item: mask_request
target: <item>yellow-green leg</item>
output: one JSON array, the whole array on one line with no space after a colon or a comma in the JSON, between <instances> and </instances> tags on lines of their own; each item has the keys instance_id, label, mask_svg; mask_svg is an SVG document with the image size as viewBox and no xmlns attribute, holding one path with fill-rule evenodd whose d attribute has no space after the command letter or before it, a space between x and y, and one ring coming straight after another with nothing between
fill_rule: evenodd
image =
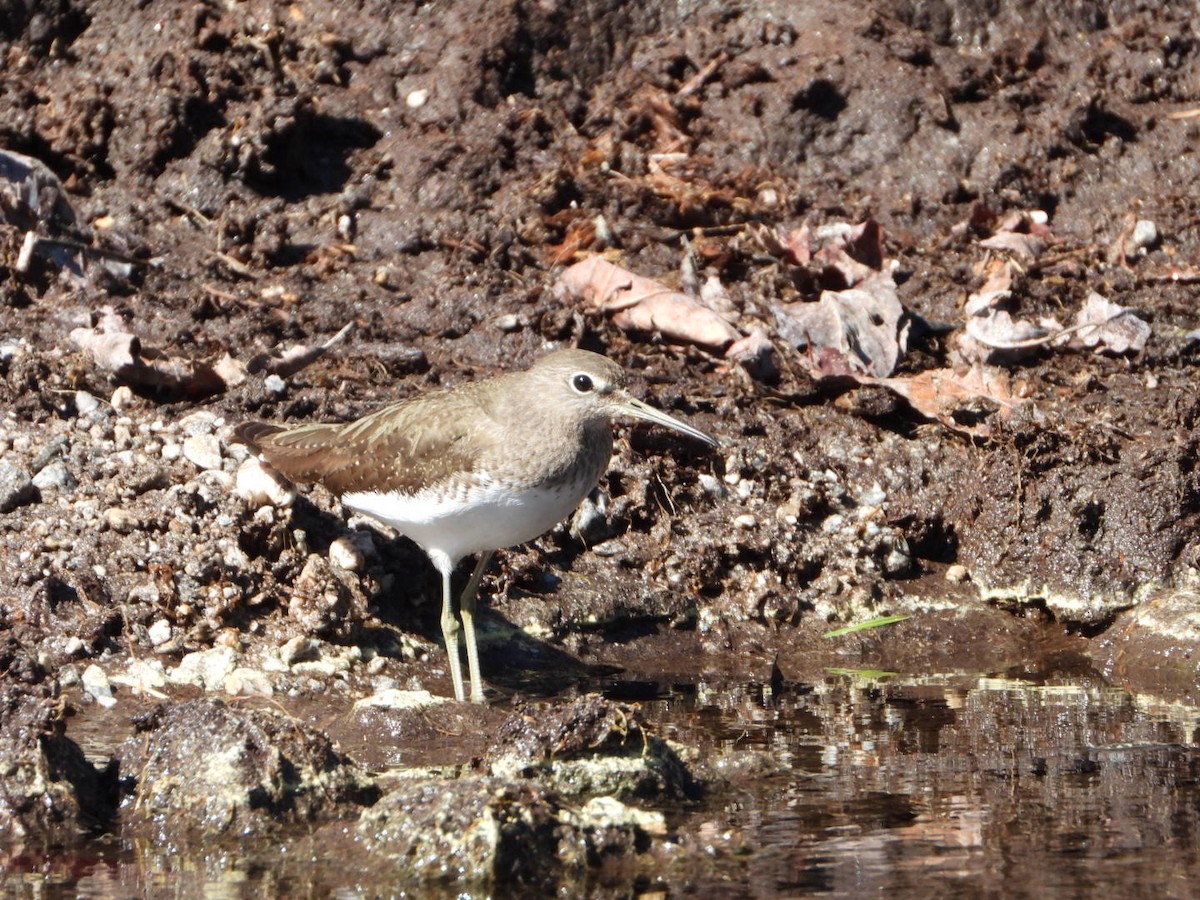
<instances>
[{"instance_id":1,"label":"yellow-green leg","mask_svg":"<svg viewBox=\"0 0 1200 900\"><path fill-rule=\"evenodd\" d=\"M493 555L491 550L480 555L469 581L460 598L460 606L466 649L471 689L470 694L471 702L484 703L484 696L478 654L475 626L474 622L478 589L482 577Z\"/></svg>"},{"instance_id":2,"label":"yellow-green leg","mask_svg":"<svg viewBox=\"0 0 1200 900\"><path fill-rule=\"evenodd\" d=\"M458 637L460 626L454 611L452 601L451 577L454 567L450 565L441 570L443 601L440 622L456 699L461 702L465 699L461 662L459 655ZM468 631L468 649L474 641L473 635Z\"/></svg>"}]
</instances>

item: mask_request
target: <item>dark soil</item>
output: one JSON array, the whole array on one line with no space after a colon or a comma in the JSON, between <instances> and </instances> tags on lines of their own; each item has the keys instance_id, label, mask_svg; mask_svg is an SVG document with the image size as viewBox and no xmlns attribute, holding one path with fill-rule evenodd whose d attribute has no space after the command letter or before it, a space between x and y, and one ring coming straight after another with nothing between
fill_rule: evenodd
<instances>
[{"instance_id":1,"label":"dark soil","mask_svg":"<svg viewBox=\"0 0 1200 900\"><path fill-rule=\"evenodd\" d=\"M449 694L433 569L415 546L342 516L336 500L317 487L286 508L250 502L235 487L247 451L230 440L236 422L348 420L423 390L525 366L550 348L580 346L607 354L632 372L635 394L723 440L716 454L646 426L622 429L594 522L501 554L484 584L483 672L497 692L555 699L622 669L631 684L720 675L800 681L826 666L1008 672L1091 666L1129 686L1195 700L1198 669L1190 592L1200 565L1200 401L1196 392L1199 174L1200 47L1193 3L1080 2L550 3L148 3L0 0L0 148L38 159L48 168L30 200L0 191L0 635L4 708L41 740L4 738L5 751L46 769L47 805L30 818L11 794L0 819L55 838L64 819L89 829L112 816L113 760L138 711L185 702L197 691L145 673L171 670L191 653L229 666L191 680L209 693L262 696L335 736L357 728L347 712L360 697L391 687ZM1144 351L1115 355L1051 345L988 362L1013 380L1014 410L982 402L935 421L885 388L811 377L807 358L775 332L782 305L818 299L813 280L772 252L764 234L876 220L914 331L899 377L952 366L966 298L981 287L987 222L1034 209L1046 213L1049 249L1019 264L1012 314L1068 322L1091 291L1132 310L1153 329ZM774 347L746 364L715 349L629 331L551 291L559 270L593 251L676 288L719 279L726 317L744 334L764 329ZM434 706L367 764L461 765L485 752L501 715L464 709L446 731ZM133 333L144 364L112 370L71 336L103 319ZM79 770L59 695L124 729L86 747L98 769ZM352 322L352 333L309 366L281 377L273 361L292 347L319 345ZM114 680L120 717L90 704L93 663ZM825 630L893 612L909 620L830 642ZM330 560L335 543L358 553L357 572ZM1158 226L1152 242L1128 243L1136 219ZM29 230L46 239L26 264L20 252ZM283 790L255 816L292 802Z\"/></svg>"}]
</instances>

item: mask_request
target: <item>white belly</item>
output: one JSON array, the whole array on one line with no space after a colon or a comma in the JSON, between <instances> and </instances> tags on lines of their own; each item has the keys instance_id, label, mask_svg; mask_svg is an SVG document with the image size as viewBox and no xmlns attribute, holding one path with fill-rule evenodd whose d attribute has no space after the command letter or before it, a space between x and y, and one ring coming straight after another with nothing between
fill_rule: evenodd
<instances>
[{"instance_id":1,"label":"white belly","mask_svg":"<svg viewBox=\"0 0 1200 900\"><path fill-rule=\"evenodd\" d=\"M464 556L527 542L547 531L573 511L591 485L579 485L558 490L528 489L516 492L506 491L492 483L464 490L461 496L441 497L428 490L413 494L373 492L350 492L342 496L343 504L353 510L374 517L419 544L439 569L445 571L453 568Z\"/></svg>"}]
</instances>

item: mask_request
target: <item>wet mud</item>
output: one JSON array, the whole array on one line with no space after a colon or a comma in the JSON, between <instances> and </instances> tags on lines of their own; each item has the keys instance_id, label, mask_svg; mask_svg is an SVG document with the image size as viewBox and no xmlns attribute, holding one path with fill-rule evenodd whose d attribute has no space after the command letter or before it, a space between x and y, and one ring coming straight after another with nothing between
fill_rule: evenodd
<instances>
[{"instance_id":1,"label":"wet mud","mask_svg":"<svg viewBox=\"0 0 1200 900\"><path fill-rule=\"evenodd\" d=\"M235 834L252 848L255 891L369 885L634 892L927 891L939 848L964 846L963 875L985 896L1000 848L1100 857L1115 845L1145 853L1130 882L1172 893L1194 873L1162 863L1195 829L1193 808L1200 519L1196 199L1200 45L1188 3L971 3L533 4L136 3L0 3L0 769L0 879L79 887L80 858L104 859L87 877L144 885L161 845L188 849L215 885L233 871L214 848ZM439 581L420 548L344 511L329 492L265 482L231 432L240 421L348 421L408 396L513 369L566 345L601 351L629 370L635 395L722 440L716 452L642 425L619 428L613 464L583 509L535 543L499 553L484 581L480 639L489 705L454 705L439 631ZM596 255L687 303L647 312L563 275ZM902 833L906 862L853 881L843 853L884 860ZM932 776L912 762L945 767L957 790L927 799ZM1173 810L1179 829L1125 815L1133 807ZM896 623L828 638L831 630L885 616ZM1124 832L1097 832L1095 821L1117 808ZM863 319L843 318L848 296L873 305Z\"/></svg>"}]
</instances>

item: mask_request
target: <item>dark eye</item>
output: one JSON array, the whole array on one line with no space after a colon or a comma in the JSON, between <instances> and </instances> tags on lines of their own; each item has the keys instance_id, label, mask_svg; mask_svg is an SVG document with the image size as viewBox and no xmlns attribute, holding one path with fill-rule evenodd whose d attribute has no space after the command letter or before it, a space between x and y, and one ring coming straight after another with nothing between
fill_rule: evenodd
<instances>
[{"instance_id":1,"label":"dark eye","mask_svg":"<svg viewBox=\"0 0 1200 900\"><path fill-rule=\"evenodd\" d=\"M579 373L573 376L572 383L575 390L581 393L586 393L591 392L594 388L594 384L592 378L588 375L583 373Z\"/></svg>"}]
</instances>

